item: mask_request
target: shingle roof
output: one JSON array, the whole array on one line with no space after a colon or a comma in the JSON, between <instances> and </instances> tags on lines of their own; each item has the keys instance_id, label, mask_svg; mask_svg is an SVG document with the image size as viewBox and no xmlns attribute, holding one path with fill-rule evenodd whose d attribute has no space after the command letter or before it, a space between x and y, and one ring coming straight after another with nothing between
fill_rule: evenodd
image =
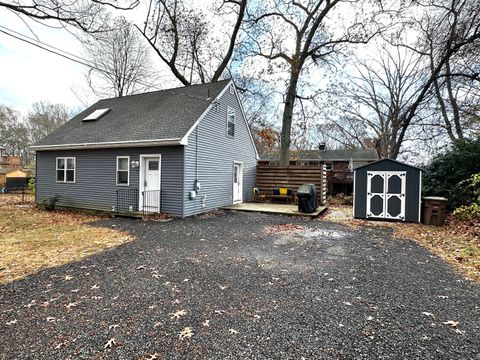
<instances>
[{"instance_id":1,"label":"shingle roof","mask_svg":"<svg viewBox=\"0 0 480 360\"><path fill-rule=\"evenodd\" d=\"M356 160L360 161L363 160L378 160L379 158L377 153L375 150L357 149L341 149L337 150L310 150L292 151L290 155L292 159L297 158L303 160L313 160L334 161L338 161L345 160L343 161ZM279 154L272 154L268 155L261 156L261 160L266 160L275 161L279 160Z\"/></svg>"},{"instance_id":2,"label":"shingle roof","mask_svg":"<svg viewBox=\"0 0 480 360\"><path fill-rule=\"evenodd\" d=\"M149 140L181 139L195 123L213 101L221 92L231 80L223 80L218 82L189 86L115 98L105 99L99 101L77 115L65 124L39 142L35 146L95 143L118 142ZM109 112L95 121L81 121L96 109L111 108Z\"/></svg>"}]
</instances>

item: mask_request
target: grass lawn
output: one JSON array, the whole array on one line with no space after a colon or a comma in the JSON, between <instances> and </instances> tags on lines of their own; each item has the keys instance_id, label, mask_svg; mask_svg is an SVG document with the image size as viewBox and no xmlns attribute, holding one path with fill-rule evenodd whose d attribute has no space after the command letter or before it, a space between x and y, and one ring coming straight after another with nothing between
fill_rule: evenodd
<instances>
[{"instance_id":1,"label":"grass lawn","mask_svg":"<svg viewBox=\"0 0 480 360\"><path fill-rule=\"evenodd\" d=\"M49 212L36 209L31 198L27 197L24 204L21 200L21 196L10 194L0 194L0 284L21 278L45 268L57 266L80 259L97 252L131 240L129 235L118 230L91 226L93 222L100 220L103 217L65 211L57 211Z\"/></svg>"},{"instance_id":2,"label":"grass lawn","mask_svg":"<svg viewBox=\"0 0 480 360\"><path fill-rule=\"evenodd\" d=\"M327 212L324 217L325 220L342 223L352 227L366 226L373 226L392 228L396 237L412 239L442 258L464 273L467 277L480 283L480 221L466 223L458 221L449 216L444 226L428 226L423 224L379 221L371 221L356 219L352 219L352 210L351 206L347 206L333 205Z\"/></svg>"}]
</instances>

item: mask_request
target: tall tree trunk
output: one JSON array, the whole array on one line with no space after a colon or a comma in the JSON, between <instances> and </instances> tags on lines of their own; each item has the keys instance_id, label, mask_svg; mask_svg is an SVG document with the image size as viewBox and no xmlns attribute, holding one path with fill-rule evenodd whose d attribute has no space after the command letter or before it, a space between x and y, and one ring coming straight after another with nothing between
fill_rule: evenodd
<instances>
[{"instance_id":1,"label":"tall tree trunk","mask_svg":"<svg viewBox=\"0 0 480 360\"><path fill-rule=\"evenodd\" d=\"M288 89L285 98L285 102L282 121L281 145L280 158L280 166L288 166L290 158L290 153L291 133L293 113L297 92L296 91L300 72L293 68L290 74L290 79Z\"/></svg>"},{"instance_id":2,"label":"tall tree trunk","mask_svg":"<svg viewBox=\"0 0 480 360\"><path fill-rule=\"evenodd\" d=\"M453 120L455 127L456 134L459 140L463 140L464 139L462 126L460 120L460 113L456 97L454 96L452 87L451 78L451 74L450 59L447 59L445 64L446 72L446 76L445 80L446 82L449 99L453 114Z\"/></svg>"}]
</instances>

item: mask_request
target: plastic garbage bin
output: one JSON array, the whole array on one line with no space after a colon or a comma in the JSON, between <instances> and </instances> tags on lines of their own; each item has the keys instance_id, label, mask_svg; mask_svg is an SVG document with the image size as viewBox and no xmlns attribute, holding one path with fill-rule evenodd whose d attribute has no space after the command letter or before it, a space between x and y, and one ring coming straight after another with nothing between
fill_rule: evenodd
<instances>
[{"instance_id":1,"label":"plastic garbage bin","mask_svg":"<svg viewBox=\"0 0 480 360\"><path fill-rule=\"evenodd\" d=\"M423 223L427 225L433 225L440 226L444 224L446 215L446 208L448 199L441 197L425 197L421 200L423 200Z\"/></svg>"},{"instance_id":2,"label":"plastic garbage bin","mask_svg":"<svg viewBox=\"0 0 480 360\"><path fill-rule=\"evenodd\" d=\"M315 212L318 206L316 188L315 184L304 184L298 188L297 192L298 202L298 212L309 213Z\"/></svg>"}]
</instances>

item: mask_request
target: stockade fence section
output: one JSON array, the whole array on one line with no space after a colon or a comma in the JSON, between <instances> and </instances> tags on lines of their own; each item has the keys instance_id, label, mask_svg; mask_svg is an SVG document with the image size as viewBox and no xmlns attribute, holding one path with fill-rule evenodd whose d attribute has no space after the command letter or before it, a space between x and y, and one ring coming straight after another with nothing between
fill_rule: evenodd
<instances>
[{"instance_id":1,"label":"stockade fence section","mask_svg":"<svg viewBox=\"0 0 480 360\"><path fill-rule=\"evenodd\" d=\"M312 183L316 185L319 205L326 204L327 185L325 165L314 166L292 165L285 167L266 165L262 164L257 166L257 171L256 186L260 191L261 194L271 195L274 188L280 188L282 187L290 189L296 192L301 185L308 183Z\"/></svg>"}]
</instances>

